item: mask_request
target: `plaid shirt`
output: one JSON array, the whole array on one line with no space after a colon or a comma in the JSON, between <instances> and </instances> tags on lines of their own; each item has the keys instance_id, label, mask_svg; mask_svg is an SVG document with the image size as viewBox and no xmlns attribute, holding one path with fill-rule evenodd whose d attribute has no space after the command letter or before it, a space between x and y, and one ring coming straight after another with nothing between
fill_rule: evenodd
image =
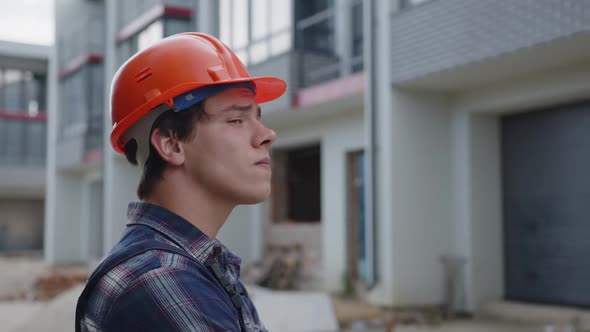
<instances>
[{"instance_id":1,"label":"plaid shirt","mask_svg":"<svg viewBox=\"0 0 590 332\"><path fill-rule=\"evenodd\" d=\"M129 203L128 214L129 222L120 242L112 249L115 251L122 246L127 246L142 240L154 239L180 248L188 253L205 267L217 262L236 293L241 295L242 308L238 311L221 285L195 268L192 260L181 255L159 250L150 250L125 261L111 270L99 281L89 299L87 308L82 320L82 331L240 331L240 314L246 331L266 331L259 319L256 310L239 278L241 260L216 239L212 239L181 217L161 207L143 202Z\"/></svg>"}]
</instances>

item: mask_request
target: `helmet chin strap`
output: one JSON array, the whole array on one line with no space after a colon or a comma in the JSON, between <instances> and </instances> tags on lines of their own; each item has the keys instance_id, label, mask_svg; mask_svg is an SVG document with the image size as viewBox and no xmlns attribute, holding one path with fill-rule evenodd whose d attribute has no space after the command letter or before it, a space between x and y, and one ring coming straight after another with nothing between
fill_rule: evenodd
<instances>
[{"instance_id":1,"label":"helmet chin strap","mask_svg":"<svg viewBox=\"0 0 590 332\"><path fill-rule=\"evenodd\" d=\"M149 156L150 150L150 138L153 124L158 117L165 112L172 109L171 107L166 104L161 104L150 111L128 129L123 136L123 145L127 144L130 140L135 140L137 145L136 156L135 156L139 167L142 169Z\"/></svg>"}]
</instances>

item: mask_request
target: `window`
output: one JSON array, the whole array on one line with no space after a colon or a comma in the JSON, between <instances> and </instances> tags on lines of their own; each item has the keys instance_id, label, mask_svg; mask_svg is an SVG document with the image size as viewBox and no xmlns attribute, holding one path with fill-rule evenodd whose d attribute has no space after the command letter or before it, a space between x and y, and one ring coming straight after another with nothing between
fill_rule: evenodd
<instances>
[{"instance_id":1,"label":"window","mask_svg":"<svg viewBox=\"0 0 590 332\"><path fill-rule=\"evenodd\" d=\"M335 17L333 1L325 0L321 1L301 0L296 2L295 10L297 25L297 41L296 48L327 54L335 54Z\"/></svg>"},{"instance_id":2,"label":"window","mask_svg":"<svg viewBox=\"0 0 590 332\"><path fill-rule=\"evenodd\" d=\"M43 163L45 154L45 122L24 121L16 119L0 119L0 142L5 143L0 145L0 164L7 164L20 165L24 163L40 165ZM10 68L0 68L0 111L13 112L35 116L45 111L45 76L28 71Z\"/></svg>"},{"instance_id":3,"label":"window","mask_svg":"<svg viewBox=\"0 0 590 332\"><path fill-rule=\"evenodd\" d=\"M321 178L320 145L314 145L312 146L301 147L273 151L273 165L272 212L272 217L275 222L319 222L321 219Z\"/></svg>"},{"instance_id":4,"label":"window","mask_svg":"<svg viewBox=\"0 0 590 332\"><path fill-rule=\"evenodd\" d=\"M61 93L59 109L60 115L59 117L61 125L60 136L65 137L81 133L79 132L84 129L85 121L84 113L86 112L87 106L85 101L87 100L87 92L92 91L87 89L87 82L86 74L88 69L87 67L83 67L60 82Z\"/></svg>"},{"instance_id":5,"label":"window","mask_svg":"<svg viewBox=\"0 0 590 332\"><path fill-rule=\"evenodd\" d=\"M235 52L245 65L258 63L264 61L272 56L284 53L291 48L292 40L291 36L292 16L292 0L220 0L220 38L225 43Z\"/></svg>"},{"instance_id":6,"label":"window","mask_svg":"<svg viewBox=\"0 0 590 332\"><path fill-rule=\"evenodd\" d=\"M351 10L351 37L352 39L351 44L352 52L351 56L352 68L352 72L363 71L363 3L359 0L355 0L352 5Z\"/></svg>"},{"instance_id":7,"label":"window","mask_svg":"<svg viewBox=\"0 0 590 332\"><path fill-rule=\"evenodd\" d=\"M45 76L32 73L34 72L7 68L0 68L0 109L4 109L10 111L27 111L36 113L45 111Z\"/></svg>"},{"instance_id":8,"label":"window","mask_svg":"<svg viewBox=\"0 0 590 332\"><path fill-rule=\"evenodd\" d=\"M163 38L164 29L163 28L162 22L159 20L154 22L138 34L137 39L138 39L137 44L137 50L140 51L145 49L152 45Z\"/></svg>"},{"instance_id":9,"label":"window","mask_svg":"<svg viewBox=\"0 0 590 332\"><path fill-rule=\"evenodd\" d=\"M402 7L407 8L416 6L421 5L430 1L433 1L431 0L403 0L402 5Z\"/></svg>"},{"instance_id":10,"label":"window","mask_svg":"<svg viewBox=\"0 0 590 332\"><path fill-rule=\"evenodd\" d=\"M190 19L185 19L173 17L163 17L154 21L138 32L126 39L119 42L117 46L117 54L119 66L136 53L147 48L163 38L181 32L192 31Z\"/></svg>"}]
</instances>

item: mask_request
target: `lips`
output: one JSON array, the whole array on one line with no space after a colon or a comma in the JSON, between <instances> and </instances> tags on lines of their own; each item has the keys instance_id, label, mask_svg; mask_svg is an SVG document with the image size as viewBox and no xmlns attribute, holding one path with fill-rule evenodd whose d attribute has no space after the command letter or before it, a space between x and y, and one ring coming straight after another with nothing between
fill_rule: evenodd
<instances>
[{"instance_id":1,"label":"lips","mask_svg":"<svg viewBox=\"0 0 590 332\"><path fill-rule=\"evenodd\" d=\"M262 159L255 163L256 165L270 167L270 158L268 157L266 157Z\"/></svg>"}]
</instances>

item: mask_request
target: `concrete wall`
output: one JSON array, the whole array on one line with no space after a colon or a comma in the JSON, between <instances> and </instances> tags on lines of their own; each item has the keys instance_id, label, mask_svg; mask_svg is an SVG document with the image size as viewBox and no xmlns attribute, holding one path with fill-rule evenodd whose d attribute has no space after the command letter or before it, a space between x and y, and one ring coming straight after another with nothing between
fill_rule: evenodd
<instances>
[{"instance_id":1,"label":"concrete wall","mask_svg":"<svg viewBox=\"0 0 590 332\"><path fill-rule=\"evenodd\" d=\"M471 194L471 225L472 260L471 264L473 283L477 287L473 289L473 299L470 305L477 310L488 301L501 299L504 290L503 223L501 199L501 178L499 122L497 117L491 116L471 116L471 176L472 180L470 184Z\"/></svg>"},{"instance_id":2,"label":"concrete wall","mask_svg":"<svg viewBox=\"0 0 590 332\"><path fill-rule=\"evenodd\" d=\"M476 62L503 54L518 52L532 46L551 42L558 38L569 37L576 33L589 31L588 18L590 2L572 0L500 1L437 0L409 10L392 17L391 22L392 39L391 66L393 82L399 82L433 73L452 69L465 64Z\"/></svg>"},{"instance_id":3,"label":"concrete wall","mask_svg":"<svg viewBox=\"0 0 590 332\"><path fill-rule=\"evenodd\" d=\"M453 116L452 133L452 163L453 199L452 236L452 254L466 260L458 284L456 304L462 309L477 311L485 301L501 299L503 294L503 247L500 164L500 141L498 123L498 117L491 115L473 115L467 112L455 112Z\"/></svg>"},{"instance_id":4,"label":"concrete wall","mask_svg":"<svg viewBox=\"0 0 590 332\"><path fill-rule=\"evenodd\" d=\"M321 211L321 243L317 243L318 248L305 248L311 252L312 257L321 257L323 284L327 290L341 290L343 277L346 267L346 175L346 153L364 148L364 140L363 115L361 109L349 109L338 114L296 127L285 126L276 126L272 128L278 133L278 138L273 147L277 148L294 147L300 145L319 142L321 146ZM314 227L309 225L300 225L304 228ZM290 229L298 227L293 225Z\"/></svg>"},{"instance_id":5,"label":"concrete wall","mask_svg":"<svg viewBox=\"0 0 590 332\"><path fill-rule=\"evenodd\" d=\"M82 241L80 235L81 231L82 205L82 185L80 176L73 174L65 174L57 172L51 176L55 178L55 183L48 184L48 190L47 197L52 196L53 202L53 206L48 206L48 219L46 216L45 249L45 258L49 263L66 262L79 262L87 259L82 252ZM55 172L55 163L52 168Z\"/></svg>"},{"instance_id":6,"label":"concrete wall","mask_svg":"<svg viewBox=\"0 0 590 332\"><path fill-rule=\"evenodd\" d=\"M43 247L43 227L44 201L41 199L0 199L0 251L25 250L41 250Z\"/></svg>"},{"instance_id":7,"label":"concrete wall","mask_svg":"<svg viewBox=\"0 0 590 332\"><path fill-rule=\"evenodd\" d=\"M234 253L242 258L242 267L261 258L263 246L263 240L262 236L264 220L261 214L262 204L257 205L242 205L237 207L233 210L225 224L220 231L217 238L230 249Z\"/></svg>"},{"instance_id":8,"label":"concrete wall","mask_svg":"<svg viewBox=\"0 0 590 332\"><path fill-rule=\"evenodd\" d=\"M393 231L392 237L393 249L390 257L393 261L393 272L395 276L393 283L394 299L395 305L425 304L440 304L443 299L443 268L439 258L450 253L451 200L451 158L449 154L450 146L450 127L451 119L446 96L425 93L393 91L393 124L391 130L394 136L390 146L393 152L393 194L391 198Z\"/></svg>"}]
</instances>

